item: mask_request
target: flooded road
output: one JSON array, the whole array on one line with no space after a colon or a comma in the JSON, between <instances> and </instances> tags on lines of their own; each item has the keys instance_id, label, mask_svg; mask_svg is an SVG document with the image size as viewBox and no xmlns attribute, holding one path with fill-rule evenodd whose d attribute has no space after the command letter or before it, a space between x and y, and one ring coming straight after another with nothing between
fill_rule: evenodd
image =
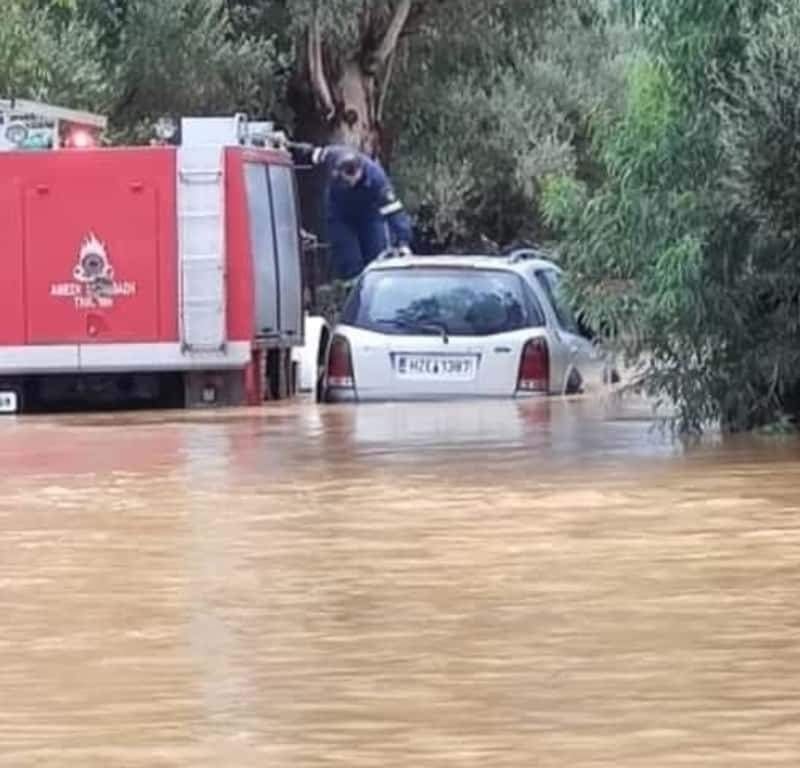
<instances>
[{"instance_id":1,"label":"flooded road","mask_svg":"<svg viewBox=\"0 0 800 768\"><path fill-rule=\"evenodd\" d=\"M305 404L221 413L74 416L0 421L0 765L84 768L178 766L397 768L504 768L618 766L798 766L800 756L800 443L790 439L742 438L681 449L650 428L646 408L559 400L549 402L319 408Z\"/></svg>"}]
</instances>

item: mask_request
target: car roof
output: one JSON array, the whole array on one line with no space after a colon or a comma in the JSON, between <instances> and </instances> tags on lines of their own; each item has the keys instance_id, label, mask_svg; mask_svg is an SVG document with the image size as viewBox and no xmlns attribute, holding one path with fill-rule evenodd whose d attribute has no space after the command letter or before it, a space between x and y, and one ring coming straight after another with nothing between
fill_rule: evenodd
<instances>
[{"instance_id":1,"label":"car roof","mask_svg":"<svg viewBox=\"0 0 800 768\"><path fill-rule=\"evenodd\" d=\"M530 265L534 268L560 270L559 266L539 251L525 249L501 255L477 254L451 254L392 256L384 257L370 263L364 272L398 269L412 269L418 267L480 269L489 269L520 272Z\"/></svg>"}]
</instances>

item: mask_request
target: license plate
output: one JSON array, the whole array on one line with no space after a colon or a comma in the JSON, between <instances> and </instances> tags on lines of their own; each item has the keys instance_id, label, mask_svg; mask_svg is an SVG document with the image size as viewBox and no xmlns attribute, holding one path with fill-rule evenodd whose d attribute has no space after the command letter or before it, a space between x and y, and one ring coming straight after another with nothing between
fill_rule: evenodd
<instances>
[{"instance_id":1,"label":"license plate","mask_svg":"<svg viewBox=\"0 0 800 768\"><path fill-rule=\"evenodd\" d=\"M399 378L415 380L471 381L475 378L477 367L476 358L471 356L458 357L454 356L424 355L397 355L396 360L396 371Z\"/></svg>"},{"instance_id":2,"label":"license plate","mask_svg":"<svg viewBox=\"0 0 800 768\"><path fill-rule=\"evenodd\" d=\"M12 414L17 412L19 405L17 392L12 391L0 391L0 414Z\"/></svg>"}]
</instances>

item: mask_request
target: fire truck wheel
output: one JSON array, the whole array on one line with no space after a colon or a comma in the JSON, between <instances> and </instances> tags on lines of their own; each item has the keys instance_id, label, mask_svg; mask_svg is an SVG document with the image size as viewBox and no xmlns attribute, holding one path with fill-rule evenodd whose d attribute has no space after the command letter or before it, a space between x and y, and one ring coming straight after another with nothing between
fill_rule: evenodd
<instances>
[{"instance_id":1,"label":"fire truck wheel","mask_svg":"<svg viewBox=\"0 0 800 768\"><path fill-rule=\"evenodd\" d=\"M290 352L286 350L279 349L267 351L266 370L268 400L279 400L286 399L292 396L294 387L293 385L295 377Z\"/></svg>"},{"instance_id":2,"label":"fire truck wheel","mask_svg":"<svg viewBox=\"0 0 800 768\"><path fill-rule=\"evenodd\" d=\"M316 402L321 403L324 401L324 395L325 377L328 349L330 334L326 326L321 333L317 358L317 372L315 388L315 392Z\"/></svg>"}]
</instances>

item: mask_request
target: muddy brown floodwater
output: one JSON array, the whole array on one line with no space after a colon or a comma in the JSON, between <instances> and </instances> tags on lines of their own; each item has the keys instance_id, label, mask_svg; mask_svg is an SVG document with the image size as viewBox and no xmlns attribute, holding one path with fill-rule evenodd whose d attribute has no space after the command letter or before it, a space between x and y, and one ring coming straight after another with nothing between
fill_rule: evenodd
<instances>
[{"instance_id":1,"label":"muddy brown floodwater","mask_svg":"<svg viewBox=\"0 0 800 768\"><path fill-rule=\"evenodd\" d=\"M293 768L505 768L617 766L798 766L800 754L800 443L790 439L741 438L682 447L651 431L646 407L602 401L547 402L319 408L301 403L255 411L74 416L0 420L0 765L84 768L198 766Z\"/></svg>"}]
</instances>

